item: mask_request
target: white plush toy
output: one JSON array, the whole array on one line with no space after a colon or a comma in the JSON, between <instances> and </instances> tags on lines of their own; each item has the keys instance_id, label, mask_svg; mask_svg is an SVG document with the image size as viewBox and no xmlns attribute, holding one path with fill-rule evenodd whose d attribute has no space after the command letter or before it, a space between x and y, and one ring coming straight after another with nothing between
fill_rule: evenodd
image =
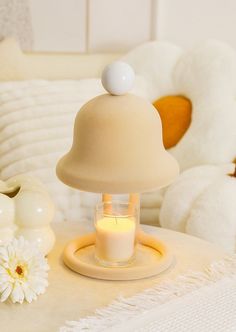
<instances>
[{"instance_id":1,"label":"white plush toy","mask_svg":"<svg viewBox=\"0 0 236 332\"><path fill-rule=\"evenodd\" d=\"M142 45L128 53L123 59L131 65L137 74L146 78L149 84L149 92L150 100L155 102L156 108L160 105L159 101L164 98L172 98L162 113L165 117L161 116L165 135L165 130L170 137L176 135L175 131L184 119L186 123L186 113L181 113L181 106L173 103L173 97L184 98L191 104L191 113L190 124L182 134L175 139L169 150L179 162L182 171L198 165L231 163L236 157L236 52L228 44L214 40L208 40L186 52L171 43L155 41ZM161 207L164 190L152 193L144 194L141 201L141 215L146 222L158 225L159 211ZM193 179L191 191L195 190L194 182L198 187L197 179Z\"/></svg>"},{"instance_id":2,"label":"white plush toy","mask_svg":"<svg viewBox=\"0 0 236 332\"><path fill-rule=\"evenodd\" d=\"M234 252L236 248L236 173L235 164L227 164L219 166L207 165L195 167L185 171L181 174L174 184L169 187L164 197L160 213L160 220L161 226L193 235L209 241L221 246L229 252Z\"/></svg>"},{"instance_id":3,"label":"white plush toy","mask_svg":"<svg viewBox=\"0 0 236 332\"><path fill-rule=\"evenodd\" d=\"M123 57L123 61L125 61L131 65L137 74L146 78L149 84L149 95L151 101L155 101L166 96L183 96L189 100L192 105L190 126L182 137L170 150L178 161L182 170L198 165L205 164L214 164L232 162L236 156L236 137L235 133L236 115L236 51L228 45L222 42L214 40L207 40L189 51L184 52L178 47L170 43L155 41L140 46ZM171 129L171 121L174 119L170 117L165 127L167 131ZM171 114L174 114L174 104L165 110ZM181 121L181 118L176 118L175 121Z\"/></svg>"}]
</instances>

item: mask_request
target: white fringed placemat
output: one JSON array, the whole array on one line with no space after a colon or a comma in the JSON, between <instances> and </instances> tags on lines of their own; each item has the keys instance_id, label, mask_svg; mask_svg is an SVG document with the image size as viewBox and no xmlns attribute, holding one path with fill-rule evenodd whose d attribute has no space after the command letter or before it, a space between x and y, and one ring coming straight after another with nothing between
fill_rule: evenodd
<instances>
[{"instance_id":1,"label":"white fringed placemat","mask_svg":"<svg viewBox=\"0 0 236 332\"><path fill-rule=\"evenodd\" d=\"M96 311L94 316L90 316L76 321L68 321L65 326L61 327L60 332L77 332L81 331L102 332L147 332L190 332L236 332L236 255L234 255L213 263L206 268L204 272L191 271L179 276L174 280L168 280L129 298L120 298L115 301L109 306Z\"/></svg>"}]
</instances>

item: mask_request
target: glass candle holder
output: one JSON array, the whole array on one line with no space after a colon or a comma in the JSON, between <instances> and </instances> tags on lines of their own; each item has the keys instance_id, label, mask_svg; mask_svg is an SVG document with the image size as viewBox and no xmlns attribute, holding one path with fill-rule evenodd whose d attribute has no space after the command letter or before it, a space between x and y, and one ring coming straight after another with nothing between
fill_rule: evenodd
<instances>
[{"instance_id":1,"label":"glass candle holder","mask_svg":"<svg viewBox=\"0 0 236 332\"><path fill-rule=\"evenodd\" d=\"M138 210L136 205L132 203L126 203L113 201L111 202L105 202L97 205L95 211L95 228L96 232L95 251L95 257L100 265L108 267L115 267L126 266L132 262L135 256L136 236L138 224Z\"/></svg>"}]
</instances>

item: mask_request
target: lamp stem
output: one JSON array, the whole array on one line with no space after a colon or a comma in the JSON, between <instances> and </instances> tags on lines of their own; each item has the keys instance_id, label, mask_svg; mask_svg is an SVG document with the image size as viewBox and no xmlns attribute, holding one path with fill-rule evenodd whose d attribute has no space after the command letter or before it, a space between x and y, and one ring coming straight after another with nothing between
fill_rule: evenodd
<instances>
[{"instance_id":1,"label":"lamp stem","mask_svg":"<svg viewBox=\"0 0 236 332\"><path fill-rule=\"evenodd\" d=\"M129 197L129 202L136 205L140 205L140 195L137 193L131 193Z\"/></svg>"},{"instance_id":2,"label":"lamp stem","mask_svg":"<svg viewBox=\"0 0 236 332\"><path fill-rule=\"evenodd\" d=\"M112 212L112 205L108 203L111 203L112 201L112 195L105 193L103 193L102 196L102 201L104 204L104 214L111 214Z\"/></svg>"},{"instance_id":3,"label":"lamp stem","mask_svg":"<svg viewBox=\"0 0 236 332\"><path fill-rule=\"evenodd\" d=\"M102 195L102 201L103 203L107 203L112 201L112 195L105 193L103 194Z\"/></svg>"},{"instance_id":4,"label":"lamp stem","mask_svg":"<svg viewBox=\"0 0 236 332\"><path fill-rule=\"evenodd\" d=\"M131 214L132 212L132 206L136 206L137 207L138 217L138 224L140 221L140 194L138 193L132 193L129 195L129 199L130 207L129 207Z\"/></svg>"},{"instance_id":5,"label":"lamp stem","mask_svg":"<svg viewBox=\"0 0 236 332\"><path fill-rule=\"evenodd\" d=\"M139 220L140 210L140 195L137 193L131 193L129 196L129 202L130 204L129 209L130 209L129 213L132 214L133 211L132 210L133 206L136 206L138 210L138 218ZM111 194L103 193L102 196L102 202L105 203L111 203L112 201L112 196ZM109 214L112 212L112 205L110 204L105 204L104 207L104 213Z\"/></svg>"}]
</instances>

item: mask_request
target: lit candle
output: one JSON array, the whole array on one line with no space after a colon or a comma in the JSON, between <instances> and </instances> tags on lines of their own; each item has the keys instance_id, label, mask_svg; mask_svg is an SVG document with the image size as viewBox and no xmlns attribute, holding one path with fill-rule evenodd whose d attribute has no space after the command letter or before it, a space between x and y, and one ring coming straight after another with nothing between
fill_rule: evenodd
<instances>
[{"instance_id":1,"label":"lit candle","mask_svg":"<svg viewBox=\"0 0 236 332\"><path fill-rule=\"evenodd\" d=\"M135 218L130 217L114 216L106 217L96 221L96 255L98 259L112 263L116 263L128 261L130 260L134 253L135 237L135 231L136 227L135 222Z\"/></svg>"}]
</instances>

